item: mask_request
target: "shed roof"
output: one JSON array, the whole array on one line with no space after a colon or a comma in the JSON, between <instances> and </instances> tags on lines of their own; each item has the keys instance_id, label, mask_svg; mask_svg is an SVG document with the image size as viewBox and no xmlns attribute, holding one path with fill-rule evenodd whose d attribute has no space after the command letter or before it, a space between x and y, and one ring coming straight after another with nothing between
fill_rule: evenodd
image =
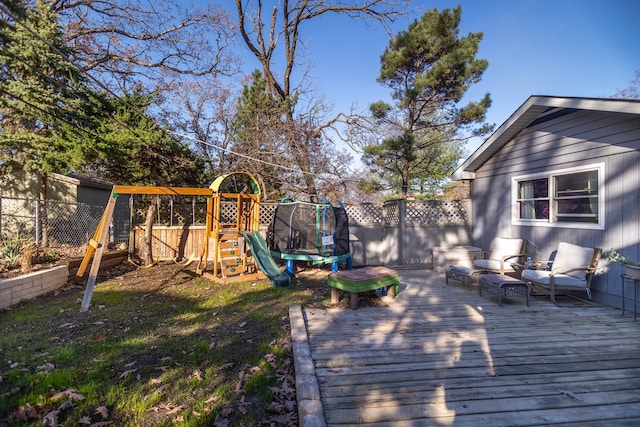
<instances>
[{"instance_id":1,"label":"shed roof","mask_svg":"<svg viewBox=\"0 0 640 427\"><path fill-rule=\"evenodd\" d=\"M616 99L598 98L564 97L540 96L535 95L528 98L492 135L481 144L479 148L458 167L451 176L453 180L474 179L476 171L497 152L524 129L537 120L563 115L578 110L590 110L608 112L628 113L640 115L640 101Z\"/></svg>"}]
</instances>

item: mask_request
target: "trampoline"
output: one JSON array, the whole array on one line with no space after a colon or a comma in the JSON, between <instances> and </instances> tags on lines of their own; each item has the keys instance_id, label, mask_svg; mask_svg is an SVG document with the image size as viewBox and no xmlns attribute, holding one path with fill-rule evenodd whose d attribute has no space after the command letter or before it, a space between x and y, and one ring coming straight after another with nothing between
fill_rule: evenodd
<instances>
[{"instance_id":1,"label":"trampoline","mask_svg":"<svg viewBox=\"0 0 640 427\"><path fill-rule=\"evenodd\" d=\"M267 238L268 246L272 256L285 260L287 273L293 276L294 270L293 266L294 261L308 261L315 265L324 264L332 264L332 271L338 271L339 262L346 261L347 269L351 269L351 258L349 242L348 216L344 207L339 200L336 207L326 199L324 203L316 203L297 201L290 198L286 198L281 201L276 210L268 231Z\"/></svg>"}]
</instances>

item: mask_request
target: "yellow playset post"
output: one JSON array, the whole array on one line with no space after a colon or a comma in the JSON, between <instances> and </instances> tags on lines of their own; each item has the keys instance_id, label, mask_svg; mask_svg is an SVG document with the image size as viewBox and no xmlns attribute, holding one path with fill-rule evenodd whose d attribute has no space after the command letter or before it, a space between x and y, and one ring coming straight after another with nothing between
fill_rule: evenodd
<instances>
[{"instance_id":1,"label":"yellow playset post","mask_svg":"<svg viewBox=\"0 0 640 427\"><path fill-rule=\"evenodd\" d=\"M245 172L235 172L218 177L211 185L212 197L208 200L206 224L206 237L204 246L196 272L216 282L227 283L261 279L266 277L259 271L247 244L242 236L241 232L253 232L259 230L260 201L260 188L256 179L251 175ZM223 221L222 201L236 201L236 214L235 223L230 221ZM213 261L212 273L208 272L206 267L209 259L209 245L212 241Z\"/></svg>"}]
</instances>

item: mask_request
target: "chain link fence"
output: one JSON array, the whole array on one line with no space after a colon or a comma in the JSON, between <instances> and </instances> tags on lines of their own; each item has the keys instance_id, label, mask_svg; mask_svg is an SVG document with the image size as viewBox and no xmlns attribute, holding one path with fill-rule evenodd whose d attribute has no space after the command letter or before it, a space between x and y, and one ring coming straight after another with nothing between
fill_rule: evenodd
<instances>
[{"instance_id":1,"label":"chain link fence","mask_svg":"<svg viewBox=\"0 0 640 427\"><path fill-rule=\"evenodd\" d=\"M0 236L4 239L28 239L42 247L44 233L43 227L46 227L47 243L47 248L84 248L93 236L104 211L104 206L91 205L48 200L44 203L37 199L1 197L0 202Z\"/></svg>"}]
</instances>

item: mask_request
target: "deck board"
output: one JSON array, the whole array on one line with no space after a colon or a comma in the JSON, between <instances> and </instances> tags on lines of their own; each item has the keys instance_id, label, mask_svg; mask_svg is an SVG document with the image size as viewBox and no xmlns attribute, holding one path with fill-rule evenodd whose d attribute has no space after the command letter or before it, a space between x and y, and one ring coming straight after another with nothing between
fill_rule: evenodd
<instances>
[{"instance_id":1,"label":"deck board","mask_svg":"<svg viewBox=\"0 0 640 427\"><path fill-rule=\"evenodd\" d=\"M528 308L522 298L504 300L501 307L490 293L478 296L476 285L466 285L453 280L446 286L443 274L429 270L400 270L400 293L384 307L361 307L358 311L339 309L303 309L309 348L318 383L325 423L329 426L369 425L374 426L437 426L640 425L640 322L633 322L632 312L622 316L620 309L563 297L556 306L543 296L533 297Z\"/></svg>"}]
</instances>

